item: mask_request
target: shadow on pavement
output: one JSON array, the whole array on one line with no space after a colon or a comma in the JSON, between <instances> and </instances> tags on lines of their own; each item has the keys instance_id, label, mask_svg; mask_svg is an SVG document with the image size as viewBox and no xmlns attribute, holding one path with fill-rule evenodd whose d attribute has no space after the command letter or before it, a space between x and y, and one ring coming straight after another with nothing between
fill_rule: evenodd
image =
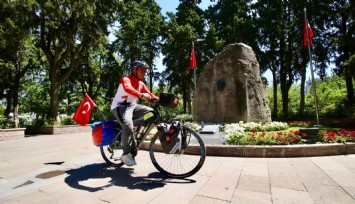
<instances>
[{"instance_id":1,"label":"shadow on pavement","mask_svg":"<svg viewBox=\"0 0 355 204\"><path fill-rule=\"evenodd\" d=\"M166 177L158 172L151 173L147 176L134 176L134 168L127 167L115 168L109 166L105 163L96 164L98 163L84 166L80 168L67 171L65 172L69 175L65 179L65 181L70 187L91 192L94 192L102 190L111 186L115 186L126 187L129 189L139 189L145 191L157 188L162 188L168 183L194 183L197 181L190 179L173 179Z\"/></svg>"}]
</instances>

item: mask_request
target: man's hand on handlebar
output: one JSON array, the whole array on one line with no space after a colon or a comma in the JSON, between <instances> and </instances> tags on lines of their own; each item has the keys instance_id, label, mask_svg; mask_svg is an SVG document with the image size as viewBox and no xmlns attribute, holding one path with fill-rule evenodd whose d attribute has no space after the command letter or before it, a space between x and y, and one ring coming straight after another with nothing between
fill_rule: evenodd
<instances>
[{"instance_id":1,"label":"man's hand on handlebar","mask_svg":"<svg viewBox=\"0 0 355 204\"><path fill-rule=\"evenodd\" d=\"M159 102L159 99L155 98L151 98L149 101L150 105L154 106L155 105Z\"/></svg>"},{"instance_id":2,"label":"man's hand on handlebar","mask_svg":"<svg viewBox=\"0 0 355 204\"><path fill-rule=\"evenodd\" d=\"M141 93L140 96L141 99L149 101L150 99L151 101L151 96L147 93Z\"/></svg>"}]
</instances>

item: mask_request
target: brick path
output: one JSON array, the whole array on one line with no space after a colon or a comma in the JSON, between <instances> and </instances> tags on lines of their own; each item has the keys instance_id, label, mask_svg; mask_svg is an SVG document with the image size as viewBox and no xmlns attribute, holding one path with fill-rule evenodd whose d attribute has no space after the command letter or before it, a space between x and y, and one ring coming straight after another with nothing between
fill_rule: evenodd
<instances>
[{"instance_id":1,"label":"brick path","mask_svg":"<svg viewBox=\"0 0 355 204\"><path fill-rule=\"evenodd\" d=\"M196 175L184 180L163 178L157 171L151 163L148 152L140 150L137 160L138 165L134 167L125 167L118 169L107 167L100 155L99 149L92 144L90 132L58 135L45 135L5 141L0 141L0 203L123 203L246 203L355 203L355 154L321 157L264 158L208 156L203 167Z\"/></svg>"}]
</instances>

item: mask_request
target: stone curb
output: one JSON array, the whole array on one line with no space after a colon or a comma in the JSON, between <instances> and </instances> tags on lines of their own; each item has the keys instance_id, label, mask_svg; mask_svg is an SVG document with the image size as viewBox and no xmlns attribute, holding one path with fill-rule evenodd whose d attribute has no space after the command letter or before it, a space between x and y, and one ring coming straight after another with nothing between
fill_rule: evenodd
<instances>
[{"instance_id":1,"label":"stone curb","mask_svg":"<svg viewBox=\"0 0 355 204\"><path fill-rule=\"evenodd\" d=\"M295 145L273 146L253 146L245 145L247 146L239 145L206 145L206 156L215 156L238 157L302 157L325 156L338 155L355 154L355 143L339 144L329 144ZM142 150L149 150L150 142L144 142L140 148ZM157 150L161 152L161 148L160 144L157 144Z\"/></svg>"},{"instance_id":2,"label":"stone curb","mask_svg":"<svg viewBox=\"0 0 355 204\"><path fill-rule=\"evenodd\" d=\"M8 129L0 129L0 141L2 141L14 139L24 138L25 136L25 129L27 128L10 128Z\"/></svg>"}]
</instances>

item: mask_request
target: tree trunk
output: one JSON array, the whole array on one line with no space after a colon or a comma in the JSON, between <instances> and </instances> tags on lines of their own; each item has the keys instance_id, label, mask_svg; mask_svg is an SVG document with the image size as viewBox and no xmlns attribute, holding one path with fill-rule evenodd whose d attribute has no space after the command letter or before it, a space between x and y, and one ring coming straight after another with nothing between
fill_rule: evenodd
<instances>
[{"instance_id":1,"label":"tree trunk","mask_svg":"<svg viewBox=\"0 0 355 204\"><path fill-rule=\"evenodd\" d=\"M349 29L347 25L348 20L348 16L343 12L341 12L341 29L342 35L341 40L342 38L342 43L341 50L343 51L344 55L344 61L349 59L351 55L350 49L347 44L349 44L345 41L347 34L348 36L348 29ZM351 72L349 68L345 68L345 79L346 83L347 93L348 106L353 106L354 104L354 90L352 82L352 77Z\"/></svg>"},{"instance_id":2,"label":"tree trunk","mask_svg":"<svg viewBox=\"0 0 355 204\"><path fill-rule=\"evenodd\" d=\"M188 114L192 114L191 98L191 83L190 86L189 85L187 96Z\"/></svg>"},{"instance_id":3,"label":"tree trunk","mask_svg":"<svg viewBox=\"0 0 355 204\"><path fill-rule=\"evenodd\" d=\"M14 126L15 128L19 128L19 110L18 99L19 87L20 81L18 76L16 76L14 84L13 97L13 110L14 122Z\"/></svg>"},{"instance_id":4,"label":"tree trunk","mask_svg":"<svg viewBox=\"0 0 355 204\"><path fill-rule=\"evenodd\" d=\"M59 85L58 80L51 80L50 93L50 110L49 117L56 120L56 121L60 121L59 116L58 109L59 105L58 101L59 97L60 83Z\"/></svg>"},{"instance_id":5,"label":"tree trunk","mask_svg":"<svg viewBox=\"0 0 355 204\"><path fill-rule=\"evenodd\" d=\"M4 116L8 119L3 123L2 128L7 128L9 127L9 123L10 115L12 104L12 95L13 97L12 91L14 90L10 89L8 91L7 89L6 98L7 104L5 109L4 112Z\"/></svg>"},{"instance_id":6,"label":"tree trunk","mask_svg":"<svg viewBox=\"0 0 355 204\"><path fill-rule=\"evenodd\" d=\"M288 95L289 95L287 86L283 85L282 87L281 85L282 101L282 109L283 117L288 117L288 106L289 102L288 99Z\"/></svg>"},{"instance_id":7,"label":"tree trunk","mask_svg":"<svg viewBox=\"0 0 355 204\"><path fill-rule=\"evenodd\" d=\"M304 113L305 103L305 89L306 73L306 67L302 66L301 69L301 76L300 93L300 100L299 113L298 113L300 117L303 117Z\"/></svg>"},{"instance_id":8,"label":"tree trunk","mask_svg":"<svg viewBox=\"0 0 355 204\"><path fill-rule=\"evenodd\" d=\"M183 83L182 89L183 91L183 112L186 113L187 113L187 90L186 83ZM187 81L185 80L184 80L185 82Z\"/></svg>"},{"instance_id":9,"label":"tree trunk","mask_svg":"<svg viewBox=\"0 0 355 204\"><path fill-rule=\"evenodd\" d=\"M153 62L154 61L153 50L151 49L149 57L149 62L151 63L149 75L149 88L150 92L154 92L153 91L154 75Z\"/></svg>"},{"instance_id":10,"label":"tree trunk","mask_svg":"<svg viewBox=\"0 0 355 204\"><path fill-rule=\"evenodd\" d=\"M273 82L273 99L274 97L273 105L272 118L276 118L278 117L278 113L277 100L278 100L277 93L277 80L276 71L274 70L272 70Z\"/></svg>"},{"instance_id":11,"label":"tree trunk","mask_svg":"<svg viewBox=\"0 0 355 204\"><path fill-rule=\"evenodd\" d=\"M352 78L351 74L347 73L350 71L346 71L345 77L347 92L348 106L353 106L354 104L354 90L352 82Z\"/></svg>"},{"instance_id":12,"label":"tree trunk","mask_svg":"<svg viewBox=\"0 0 355 204\"><path fill-rule=\"evenodd\" d=\"M19 126L19 119L18 112L19 108L18 103L18 96L20 84L21 72L20 61L19 54L19 50L16 54L15 72L14 80L13 85L13 93L12 91L13 97L13 110L14 124L14 128L18 128Z\"/></svg>"}]
</instances>

